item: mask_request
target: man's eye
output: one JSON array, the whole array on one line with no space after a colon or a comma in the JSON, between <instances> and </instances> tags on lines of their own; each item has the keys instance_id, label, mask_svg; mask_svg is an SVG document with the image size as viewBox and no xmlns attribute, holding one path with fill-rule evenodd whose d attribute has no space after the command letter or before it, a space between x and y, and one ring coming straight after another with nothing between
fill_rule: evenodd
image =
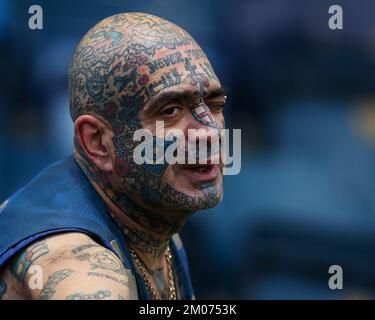
<instances>
[{"instance_id":1,"label":"man's eye","mask_svg":"<svg viewBox=\"0 0 375 320\"><path fill-rule=\"evenodd\" d=\"M178 114L180 108L176 106L171 106L173 107L169 107L161 111L161 114L168 116L173 116L177 115L177 112Z\"/></svg>"},{"instance_id":2,"label":"man's eye","mask_svg":"<svg viewBox=\"0 0 375 320\"><path fill-rule=\"evenodd\" d=\"M223 112L224 106L223 104L211 104L213 105L209 105L210 110L213 112Z\"/></svg>"}]
</instances>

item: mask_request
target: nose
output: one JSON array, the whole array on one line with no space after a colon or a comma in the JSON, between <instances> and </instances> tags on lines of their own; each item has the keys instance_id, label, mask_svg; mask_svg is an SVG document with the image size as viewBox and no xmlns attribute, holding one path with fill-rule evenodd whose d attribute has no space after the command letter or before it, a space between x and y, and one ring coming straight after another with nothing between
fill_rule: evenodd
<instances>
[{"instance_id":1,"label":"nose","mask_svg":"<svg viewBox=\"0 0 375 320\"><path fill-rule=\"evenodd\" d=\"M199 152L196 156L203 159L217 158L220 147L221 140L217 123L210 110L208 106L204 103L201 103L195 107L191 109L192 119L189 125L188 132L188 144L191 148L194 144L194 149Z\"/></svg>"}]
</instances>

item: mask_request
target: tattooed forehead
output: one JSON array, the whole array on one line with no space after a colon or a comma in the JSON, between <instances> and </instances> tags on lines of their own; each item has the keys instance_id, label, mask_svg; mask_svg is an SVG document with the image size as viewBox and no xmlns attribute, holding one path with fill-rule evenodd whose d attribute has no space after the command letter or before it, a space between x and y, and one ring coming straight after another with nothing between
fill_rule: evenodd
<instances>
[{"instance_id":1,"label":"tattooed forehead","mask_svg":"<svg viewBox=\"0 0 375 320\"><path fill-rule=\"evenodd\" d=\"M203 91L212 82L219 82L205 54L188 33L172 23L152 15L140 13L128 13L113 16L104 20L91 29L83 38L75 51L69 71L70 109L73 120L85 113L100 115L115 127L125 122L136 125L138 113L148 101L164 90L185 83L189 83Z\"/></svg>"},{"instance_id":2,"label":"tattooed forehead","mask_svg":"<svg viewBox=\"0 0 375 320\"><path fill-rule=\"evenodd\" d=\"M157 46L183 44L193 41L190 35L186 31L172 23L154 15L142 13L126 13L124 14L119 14L105 19L92 28L86 35L83 40L90 42L91 37L98 37L97 32L115 32L119 38L121 38L127 42L137 43L143 43L148 49Z\"/></svg>"}]
</instances>

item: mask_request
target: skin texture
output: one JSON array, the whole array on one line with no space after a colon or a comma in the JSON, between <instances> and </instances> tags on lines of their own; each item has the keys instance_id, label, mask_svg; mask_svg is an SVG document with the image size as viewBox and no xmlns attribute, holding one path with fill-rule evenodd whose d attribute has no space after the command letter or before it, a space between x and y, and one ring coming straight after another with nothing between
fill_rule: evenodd
<instances>
[{"instance_id":1,"label":"skin texture","mask_svg":"<svg viewBox=\"0 0 375 320\"><path fill-rule=\"evenodd\" d=\"M223 107L226 99L220 83L203 51L188 33L174 24L155 16L142 13L128 13L113 16L101 21L84 36L75 51L69 70L70 112L75 125L75 159L107 206L108 211L121 228L125 236L140 258L161 298L167 298L168 286L165 253L170 237L180 230L189 216L195 211L214 207L222 197L222 167L218 165L217 175L204 183L187 173L186 167L178 164L148 167L134 163L133 150L139 143L132 140L135 129L146 128L156 135L156 121L164 121L165 130L172 129L182 130L187 138L188 129L200 129L196 142L218 132L224 127ZM124 289L127 275L118 259L108 250L98 247L88 236L80 235L84 238L75 246L53 244L53 237L33 245L26 250L30 254L21 253L9 268L9 273L22 284L27 280L27 268L37 261L48 269L45 287L42 292L30 293L33 298L106 299L129 298L133 293ZM104 270L94 262L106 257L117 262ZM67 245L78 234L66 234L60 236ZM71 250L80 251L78 244L86 246L81 252L75 254ZM91 285L87 278L94 279L99 285ZM54 263L50 268L51 258Z\"/></svg>"},{"instance_id":2,"label":"skin texture","mask_svg":"<svg viewBox=\"0 0 375 320\"><path fill-rule=\"evenodd\" d=\"M2 281L7 284L8 290L2 295L4 299L62 300L93 300L116 299L120 296L124 299L134 299L134 292L131 292L128 274L115 254L99 245L86 235L78 233L68 233L49 237L42 241L34 243L25 250L26 256L38 246L48 249L48 253L35 257L32 264L25 270L22 266L27 265L21 254L13 261L2 275ZM43 285L41 289L31 289L29 284L32 280L33 273L29 272L31 265L40 266L43 273ZM83 257L91 257L83 260Z\"/></svg>"}]
</instances>

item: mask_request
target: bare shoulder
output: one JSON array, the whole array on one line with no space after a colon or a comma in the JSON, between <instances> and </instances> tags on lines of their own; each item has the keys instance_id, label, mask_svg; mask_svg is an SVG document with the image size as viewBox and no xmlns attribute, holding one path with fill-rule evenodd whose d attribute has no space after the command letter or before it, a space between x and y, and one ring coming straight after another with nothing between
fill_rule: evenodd
<instances>
[{"instance_id":1,"label":"bare shoulder","mask_svg":"<svg viewBox=\"0 0 375 320\"><path fill-rule=\"evenodd\" d=\"M80 233L66 233L48 237L32 244L11 261L8 267L1 275L1 280L7 291L3 294L4 298L10 297L16 293L18 297L25 298L46 300L50 299L67 300L137 299L136 287L129 270L125 269L118 257L111 251L100 245L87 235Z\"/></svg>"}]
</instances>

